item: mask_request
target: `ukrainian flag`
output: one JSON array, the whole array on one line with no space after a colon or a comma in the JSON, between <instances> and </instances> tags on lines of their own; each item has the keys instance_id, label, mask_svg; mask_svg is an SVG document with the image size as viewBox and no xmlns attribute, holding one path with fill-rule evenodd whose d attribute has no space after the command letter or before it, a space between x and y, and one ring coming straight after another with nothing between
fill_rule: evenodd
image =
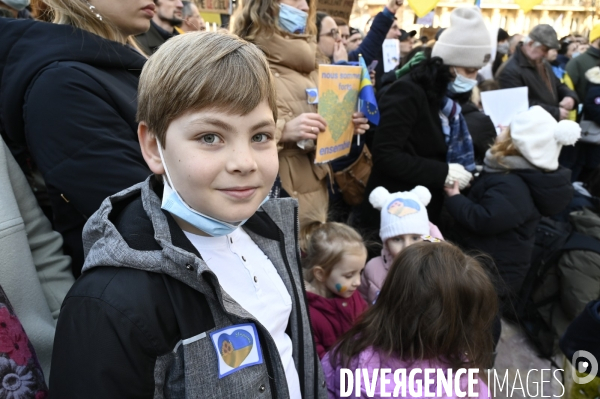
<instances>
[{"instance_id":1,"label":"ukrainian flag","mask_svg":"<svg viewBox=\"0 0 600 399\"><path fill-rule=\"evenodd\" d=\"M362 55L359 55L359 64L362 69L362 75L359 90L359 109L371 123L378 125L380 118L378 107L375 97L374 91L367 67Z\"/></svg>"}]
</instances>

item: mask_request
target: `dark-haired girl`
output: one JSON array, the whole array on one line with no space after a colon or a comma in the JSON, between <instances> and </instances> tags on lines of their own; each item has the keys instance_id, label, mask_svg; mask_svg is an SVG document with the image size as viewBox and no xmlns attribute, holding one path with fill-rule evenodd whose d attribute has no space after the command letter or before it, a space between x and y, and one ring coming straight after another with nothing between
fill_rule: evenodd
<instances>
[{"instance_id":1,"label":"dark-haired girl","mask_svg":"<svg viewBox=\"0 0 600 399\"><path fill-rule=\"evenodd\" d=\"M457 369L487 368L491 360L493 344L491 328L497 309L497 300L493 285L479 261L465 254L457 247L446 242L433 242L423 241L412 245L401 252L393 263L375 304L365 312L359 322L344 334L337 345L322 360L330 398L340 397L340 372L342 368L367 370L370 377L375 369L390 369L392 374L399 369L404 369L407 379L412 370L418 368L422 370L416 372L413 386L408 382L403 391L398 388L403 397L426 397L424 369L441 369L447 375L455 376ZM377 377L375 389L371 392L361 383L361 397L379 397L382 392L381 379ZM482 398L488 398L487 386L480 378L473 390ZM389 380L382 389L396 398L393 390L397 388L392 376L388 374ZM455 394L438 396L435 385L427 391L434 392L436 397L455 397ZM460 380L460 390L466 391L467 377Z\"/></svg>"}]
</instances>

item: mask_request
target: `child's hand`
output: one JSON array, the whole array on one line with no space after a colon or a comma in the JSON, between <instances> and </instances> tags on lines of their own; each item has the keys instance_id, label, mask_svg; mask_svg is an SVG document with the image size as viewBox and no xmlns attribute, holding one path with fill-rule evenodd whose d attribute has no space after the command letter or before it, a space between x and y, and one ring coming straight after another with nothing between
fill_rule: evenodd
<instances>
[{"instance_id":1,"label":"child's hand","mask_svg":"<svg viewBox=\"0 0 600 399\"><path fill-rule=\"evenodd\" d=\"M451 197L455 195L459 195L460 193L459 186L459 182L456 180L455 179L453 186L449 187L448 186L444 186L444 190L448 197Z\"/></svg>"},{"instance_id":2,"label":"child's hand","mask_svg":"<svg viewBox=\"0 0 600 399\"><path fill-rule=\"evenodd\" d=\"M360 135L365 133L370 127L368 123L368 119L363 116L365 115L361 112L353 113L354 133Z\"/></svg>"}]
</instances>

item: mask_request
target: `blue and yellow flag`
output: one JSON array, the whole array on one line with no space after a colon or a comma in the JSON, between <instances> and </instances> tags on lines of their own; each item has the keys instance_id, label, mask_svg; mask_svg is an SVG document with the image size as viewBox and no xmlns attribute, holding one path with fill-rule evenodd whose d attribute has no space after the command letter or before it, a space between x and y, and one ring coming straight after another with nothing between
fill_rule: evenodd
<instances>
[{"instance_id":1,"label":"blue and yellow flag","mask_svg":"<svg viewBox=\"0 0 600 399\"><path fill-rule=\"evenodd\" d=\"M359 111L363 113L368 120L375 125L379 125L380 116L378 106L376 101L373 87L366 64L362 55L359 55L359 64L362 69L361 83L360 81L358 100L359 98Z\"/></svg>"}]
</instances>

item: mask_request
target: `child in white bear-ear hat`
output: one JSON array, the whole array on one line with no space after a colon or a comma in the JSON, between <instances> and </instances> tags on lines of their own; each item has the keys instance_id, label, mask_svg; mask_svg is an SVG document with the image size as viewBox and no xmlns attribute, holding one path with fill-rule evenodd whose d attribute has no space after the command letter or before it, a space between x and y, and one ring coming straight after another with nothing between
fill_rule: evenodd
<instances>
[{"instance_id":1,"label":"child in white bear-ear hat","mask_svg":"<svg viewBox=\"0 0 600 399\"><path fill-rule=\"evenodd\" d=\"M444 239L438 228L429 221L426 207L431 199L431 192L424 186L416 186L413 190L405 192L389 193L387 189L381 186L374 189L369 196L369 200L373 207L381 211L380 235L383 245L381 256L371 259L365 267L361 284L359 290L369 304L373 304L386 277L390 266L395 257L404 249L410 245L425 239L434 240Z\"/></svg>"},{"instance_id":2,"label":"child in white bear-ear hat","mask_svg":"<svg viewBox=\"0 0 600 399\"><path fill-rule=\"evenodd\" d=\"M491 255L505 284L500 293L507 287L509 297L504 300L503 309L510 310L509 301L518 294L529 269L537 225L542 216L551 216L562 212L568 205L572 197L571 170L559 166L558 159L563 145L573 145L580 137L581 129L576 122L565 120L558 122L540 106L535 106L515 116L508 129L497 137L495 144L486 152L483 171L473 185L467 196L461 194L457 186L444 188L448 196L445 202L446 209L455 220L456 232L467 248L479 250Z\"/></svg>"}]
</instances>

